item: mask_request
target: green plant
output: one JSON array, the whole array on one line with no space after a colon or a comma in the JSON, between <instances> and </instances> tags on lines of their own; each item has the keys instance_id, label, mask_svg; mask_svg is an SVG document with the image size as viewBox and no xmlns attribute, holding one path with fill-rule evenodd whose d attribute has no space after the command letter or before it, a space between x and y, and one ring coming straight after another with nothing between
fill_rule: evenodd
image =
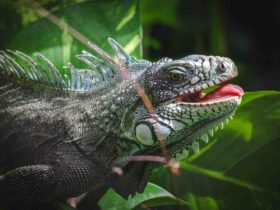
<instances>
[{"instance_id":1,"label":"green plant","mask_svg":"<svg viewBox=\"0 0 280 210\"><path fill-rule=\"evenodd\" d=\"M235 118L226 126L222 132L218 132L212 141L206 145L202 142L200 152L193 154L188 158L180 163L180 175L173 174L168 167L159 169L153 173L151 180L144 193L131 197L126 201L112 190L108 191L99 202L103 209L135 209L160 206L160 209L189 209L193 210L240 209L277 209L280 198L280 183L278 179L280 167L277 163L280 159L279 151L280 147L280 93L272 91L261 91L246 94L241 105L236 114ZM142 57L142 32L139 14L139 2L126 0L106 1L72 1L59 3L46 0L41 2L43 6L52 11L60 20L62 25L67 26L68 23L89 39L110 53L110 49L106 44L106 39L110 36L122 43L128 52L137 57ZM7 48L20 50L30 54L35 51L39 51L51 60L63 72L63 67L70 61L76 65L81 65L74 56L84 50L89 50L83 43L72 37L66 27L63 31L46 18L40 18L34 9L30 9L30 5L18 1L13 5L7 2L0 3L0 12L10 8L5 12L9 15L2 19L0 27L1 34L5 34L5 42L1 43L2 48ZM5 22L12 12L14 24L7 26ZM168 24L173 24L176 17L168 20Z\"/></svg>"}]
</instances>

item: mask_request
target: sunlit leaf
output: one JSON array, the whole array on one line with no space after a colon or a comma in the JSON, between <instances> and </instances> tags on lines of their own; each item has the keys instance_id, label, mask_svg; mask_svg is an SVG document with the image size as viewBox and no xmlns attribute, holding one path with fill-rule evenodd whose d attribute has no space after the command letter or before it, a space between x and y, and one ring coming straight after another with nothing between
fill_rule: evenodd
<instances>
[{"instance_id":1,"label":"sunlit leaf","mask_svg":"<svg viewBox=\"0 0 280 210\"><path fill-rule=\"evenodd\" d=\"M62 29L46 18L42 18L25 26L22 30L13 35L6 47L12 49L20 50L26 53L31 54L35 51L41 52L50 60L62 71L62 66L67 65L69 61L76 65L80 64L78 60L74 56L85 50L91 51L89 47L71 35L71 31L66 27L70 26L79 32L82 36L96 44L110 54L112 54L112 50L107 41L107 37L112 37L122 44L129 53L136 57L141 57L141 49L142 40L138 1L120 0L111 1L107 0L105 1L89 1L64 5L61 9L57 9L52 14L59 19L58 23L63 27Z\"/></svg>"}]
</instances>

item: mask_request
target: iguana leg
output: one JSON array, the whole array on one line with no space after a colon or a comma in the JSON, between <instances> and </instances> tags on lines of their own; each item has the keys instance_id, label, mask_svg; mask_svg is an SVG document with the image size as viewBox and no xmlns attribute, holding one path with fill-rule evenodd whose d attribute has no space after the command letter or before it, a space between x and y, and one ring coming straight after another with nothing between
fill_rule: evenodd
<instances>
[{"instance_id":1,"label":"iguana leg","mask_svg":"<svg viewBox=\"0 0 280 210\"><path fill-rule=\"evenodd\" d=\"M95 177L92 173L92 169L88 165L73 163L74 164L58 165L36 165L20 167L8 172L4 175L0 176L0 208L7 208L7 209L18 206L27 205L30 203L39 203L46 202L55 198L65 199L69 197L78 195L86 191L93 183Z\"/></svg>"},{"instance_id":2,"label":"iguana leg","mask_svg":"<svg viewBox=\"0 0 280 210\"><path fill-rule=\"evenodd\" d=\"M89 209L99 210L100 208L98 204L98 202L104 194L105 194L109 187L101 185L99 186L97 186L92 189L86 194L84 199L79 203L78 202L77 209L80 210L91 210Z\"/></svg>"}]
</instances>

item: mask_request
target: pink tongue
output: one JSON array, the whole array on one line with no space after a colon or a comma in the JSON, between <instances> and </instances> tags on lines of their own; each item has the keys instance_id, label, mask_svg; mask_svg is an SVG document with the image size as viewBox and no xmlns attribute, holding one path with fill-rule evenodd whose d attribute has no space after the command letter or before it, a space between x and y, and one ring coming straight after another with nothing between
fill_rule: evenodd
<instances>
[{"instance_id":1,"label":"pink tongue","mask_svg":"<svg viewBox=\"0 0 280 210\"><path fill-rule=\"evenodd\" d=\"M223 84L223 85L215 90L215 91L208 94L202 99L205 100L206 100L218 98L226 96L242 96L244 93L243 89L240 87L236 85L228 84Z\"/></svg>"}]
</instances>

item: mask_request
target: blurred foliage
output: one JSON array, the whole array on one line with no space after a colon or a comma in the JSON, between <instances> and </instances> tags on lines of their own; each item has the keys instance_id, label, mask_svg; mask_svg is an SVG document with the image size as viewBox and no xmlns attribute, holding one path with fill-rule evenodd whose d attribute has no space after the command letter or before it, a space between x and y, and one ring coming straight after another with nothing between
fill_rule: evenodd
<instances>
[{"instance_id":1,"label":"blurred foliage","mask_svg":"<svg viewBox=\"0 0 280 210\"><path fill-rule=\"evenodd\" d=\"M147 0L141 0L141 12L143 25L147 31L147 35L145 32L145 39L155 39L159 38L158 41L162 41L159 53L166 53L166 56L174 57L175 56L184 56L190 53L199 53L203 54L210 51L213 54L227 55L227 51L225 43L225 36L222 18L223 18L223 14L221 11L221 6L218 0L209 0L210 3L206 5L201 0L195 1L188 1L176 0L172 1L164 0L157 1ZM153 49L153 45L149 45L149 40L145 47L149 49L147 50L151 57L163 56L157 53L157 49ZM171 42L167 43L168 38L172 38Z\"/></svg>"},{"instance_id":2,"label":"blurred foliage","mask_svg":"<svg viewBox=\"0 0 280 210\"><path fill-rule=\"evenodd\" d=\"M150 183L143 194L138 194L127 201L110 189L99 202L103 209L129 209L133 208L170 209L210 210L227 209L277 209L280 198L280 184L278 177L280 169L277 163L280 159L279 151L280 105L280 96L279 92L261 92L247 93L234 119L222 132L217 132L215 139L206 145L200 141L201 151L181 162L180 175L176 176L167 168L161 168L154 172L151 181L157 185ZM257 61L251 54L255 41L245 31L230 31L232 22L227 16L230 12L225 10L227 1L211 0L207 1L199 0L191 0L187 1L179 0L141 0L139 9L138 2L126 0L102 1L70 0L39 0L40 4L59 18L62 22L70 25L108 52L112 52L106 41L107 37L113 37L125 46L126 50L136 57L142 57L142 32L140 20L140 11L145 34L144 43L144 56L153 60L166 56L176 58L195 53L210 54L216 54L233 58L239 68L240 75L236 81L247 89L259 89L263 87L262 73L253 70L258 67ZM35 51L41 52L60 68L71 60L74 64L80 65L74 55L88 48L69 35L67 30L63 31L45 18L41 18L25 1L0 0L0 49L10 48L20 50L30 54ZM68 209L66 206L59 209Z\"/></svg>"},{"instance_id":3,"label":"blurred foliage","mask_svg":"<svg viewBox=\"0 0 280 210\"><path fill-rule=\"evenodd\" d=\"M112 53L112 49L107 42L107 37L112 37L122 44L126 50L134 56L139 57L142 55L141 43L142 37L140 23L139 8L135 1L126 1L118 0L112 1L106 0L101 2L97 1L76 1L72 0L67 3L64 0L57 4L50 0L42 0L43 6L54 13L54 15L58 17L61 24L65 26L69 25L78 31L88 39L97 44L108 53ZM59 70L63 71L62 67L67 65L69 61L75 65L80 66L82 62L74 57L84 50L91 50L78 40L71 36L66 28L62 29L55 25L46 18L39 18L37 11L33 9L30 5L24 1L18 1L14 4L6 3L0 3L0 11L5 10L9 7L9 14L12 13L13 15L3 17L2 22L6 23L0 25L0 35L5 34L6 38L3 48L14 49L22 51L30 55L36 51L40 52L56 65ZM10 16L17 17L12 20L13 24L8 26ZM30 11L25 13L24 11Z\"/></svg>"},{"instance_id":4,"label":"blurred foliage","mask_svg":"<svg viewBox=\"0 0 280 210\"><path fill-rule=\"evenodd\" d=\"M233 59L238 66L240 75L235 81L247 90L253 91L254 90L267 89L280 90L280 85L279 80L280 74L278 61L280 56L280 41L279 43L280 32L274 29L280 26L280 0L272 0L267 5L260 2L254 2L254 4L247 3L241 0L180 0L161 0L157 1L149 0L141 0L141 13L144 29L144 53L146 57L153 60L158 59L164 56L175 58L180 58L189 54L210 54L214 55L227 56Z\"/></svg>"},{"instance_id":5,"label":"blurred foliage","mask_svg":"<svg viewBox=\"0 0 280 210\"><path fill-rule=\"evenodd\" d=\"M26 1L20 0L16 0L12 1L8 0L0 0L0 12L1 10L0 17L1 21L0 22L0 36L1 34L0 47L1 49L5 49L10 41L13 39L14 35L21 31L25 27L32 23L41 18L41 17ZM40 3L40 5L49 11L54 12L58 10L71 5L79 2L83 2L85 0L37 0L36 2Z\"/></svg>"},{"instance_id":6,"label":"blurred foliage","mask_svg":"<svg viewBox=\"0 0 280 210\"><path fill-rule=\"evenodd\" d=\"M254 90L267 89L280 90L280 84L278 80L280 74L278 61L280 56L280 44L279 40L280 32L269 26L280 26L280 4L279 0L271 0L269 4L264 4L255 1L253 9L241 0L232 1L228 0L160 0L156 1L152 0L140 0L141 12L141 17L144 28L144 53L146 58L155 60L165 56L173 58L179 58L189 54L209 54L227 56L233 59L238 66L240 75L235 81L247 90ZM0 50L11 46L12 38L26 26L34 22L40 18L36 12L22 0L0 0ZM95 22L94 15L95 11L107 10L107 8L97 6L103 2L110 2L110 6L117 8L115 5L121 5L121 1L98 1L98 4L90 11L86 11L81 15L79 14L75 15L76 8L75 7L81 3L96 4L97 1L87 0L37 0L43 7L61 17L66 16L65 22L70 23L75 22L74 26L83 33L87 33L83 29L91 28L92 25L100 25L101 18ZM98 30L93 33L85 35L94 41L99 42L98 37L107 32L102 30L100 34ZM64 14L61 10L73 6L73 10ZM109 14L99 13L100 17L107 19ZM79 20L83 20L87 26L81 28ZM46 29L45 34L46 40L50 40ZM30 41L43 38L37 36L36 39L30 37ZM106 36L111 36L115 33L110 31ZM35 50L37 45L31 43L32 48ZM57 57L50 54L51 58L57 59ZM71 41L65 37L67 43ZM112 17L117 17L112 13ZM21 41L19 39L15 45ZM123 8L123 12L127 8ZM112 22L116 19L112 18ZM67 56L63 57L67 60ZM89 18L82 18L85 16Z\"/></svg>"}]
</instances>

